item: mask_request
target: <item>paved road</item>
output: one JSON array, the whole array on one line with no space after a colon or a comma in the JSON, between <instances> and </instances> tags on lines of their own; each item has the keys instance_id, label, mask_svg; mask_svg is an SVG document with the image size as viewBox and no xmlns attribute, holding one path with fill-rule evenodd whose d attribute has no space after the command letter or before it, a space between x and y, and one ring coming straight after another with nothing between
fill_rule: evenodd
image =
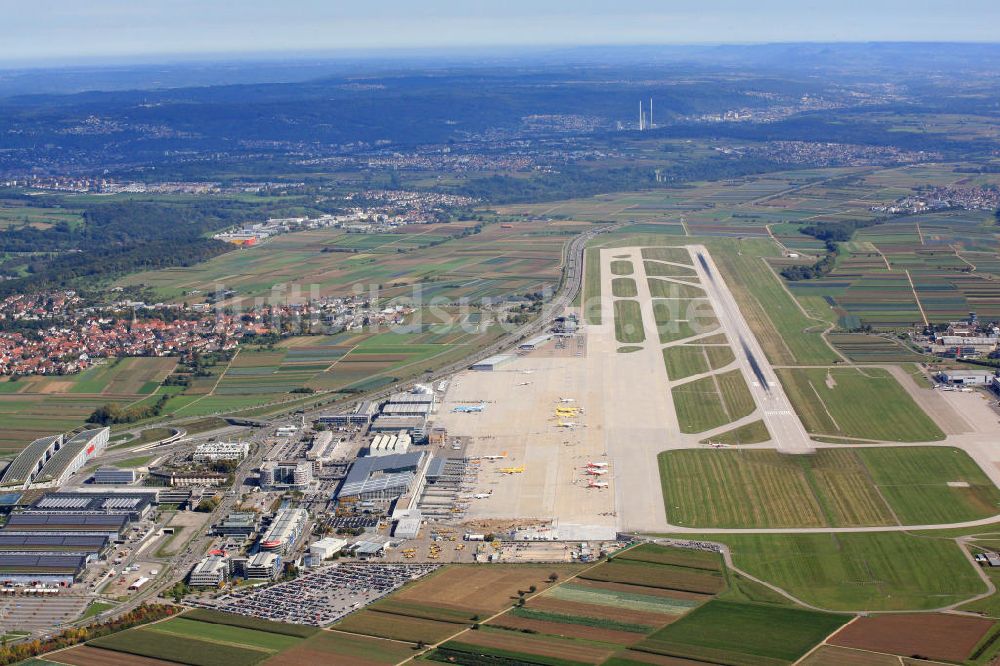
<instances>
[{"instance_id":1,"label":"paved road","mask_svg":"<svg viewBox=\"0 0 1000 666\"><path fill-rule=\"evenodd\" d=\"M814 452L812 442L790 402L770 363L739 308L736 301L707 249L700 245L688 246L695 259L694 263L702 284L711 299L720 323L729 336L738 363L778 450L784 453L805 454Z\"/></svg>"}]
</instances>

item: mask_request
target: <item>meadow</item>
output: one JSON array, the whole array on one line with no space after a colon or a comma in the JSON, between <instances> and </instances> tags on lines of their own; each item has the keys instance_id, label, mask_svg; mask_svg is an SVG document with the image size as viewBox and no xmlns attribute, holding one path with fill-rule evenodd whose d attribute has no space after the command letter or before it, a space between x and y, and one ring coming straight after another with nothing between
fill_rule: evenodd
<instances>
[{"instance_id":1,"label":"meadow","mask_svg":"<svg viewBox=\"0 0 1000 666\"><path fill-rule=\"evenodd\" d=\"M699 433L735 421L752 413L756 409L756 405L743 377L739 369L687 382L672 389L674 404L681 430L685 433Z\"/></svg>"},{"instance_id":2,"label":"meadow","mask_svg":"<svg viewBox=\"0 0 1000 666\"><path fill-rule=\"evenodd\" d=\"M925 442L943 439L945 435L886 370L879 368L840 368L798 369L777 369L777 374L806 429L813 434L871 440L905 442Z\"/></svg>"},{"instance_id":3,"label":"meadow","mask_svg":"<svg viewBox=\"0 0 1000 666\"><path fill-rule=\"evenodd\" d=\"M771 450L686 450L663 452L659 457L665 505L670 523L690 527L837 527L938 524L983 519L1000 512L1000 492L966 453L952 447L888 447L884 448L827 448L810 455L790 456Z\"/></svg>"}]
</instances>

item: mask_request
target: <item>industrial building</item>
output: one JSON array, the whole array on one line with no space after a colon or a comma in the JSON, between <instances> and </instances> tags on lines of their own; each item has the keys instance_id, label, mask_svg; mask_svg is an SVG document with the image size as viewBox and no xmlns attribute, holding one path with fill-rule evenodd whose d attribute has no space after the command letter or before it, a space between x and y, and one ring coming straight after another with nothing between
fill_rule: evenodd
<instances>
[{"instance_id":1,"label":"industrial building","mask_svg":"<svg viewBox=\"0 0 1000 666\"><path fill-rule=\"evenodd\" d=\"M403 539L412 539L417 537L423 520L423 518L419 510L414 510L398 518L393 529L393 537Z\"/></svg>"},{"instance_id":2,"label":"industrial building","mask_svg":"<svg viewBox=\"0 0 1000 666\"><path fill-rule=\"evenodd\" d=\"M518 345L518 350L523 351L533 351L547 342L553 337L551 334L543 334L525 341Z\"/></svg>"},{"instance_id":3,"label":"industrial building","mask_svg":"<svg viewBox=\"0 0 1000 666\"><path fill-rule=\"evenodd\" d=\"M198 445L192 459L197 462L239 461L245 458L249 452L249 444L245 442L206 442Z\"/></svg>"},{"instance_id":4,"label":"industrial building","mask_svg":"<svg viewBox=\"0 0 1000 666\"><path fill-rule=\"evenodd\" d=\"M110 544L110 539L104 535L70 535L48 534L8 535L0 531L0 552L28 553L33 552L83 555L89 560L98 558L107 550Z\"/></svg>"},{"instance_id":5,"label":"industrial building","mask_svg":"<svg viewBox=\"0 0 1000 666\"><path fill-rule=\"evenodd\" d=\"M69 586L75 582L86 567L87 558L81 555L67 554L33 554L0 553L0 579L5 585L16 584L39 584Z\"/></svg>"},{"instance_id":6,"label":"industrial building","mask_svg":"<svg viewBox=\"0 0 1000 666\"><path fill-rule=\"evenodd\" d=\"M394 455L360 458L352 465L337 494L338 500L392 500L408 492L418 479L426 466L428 457L426 453L421 451Z\"/></svg>"},{"instance_id":7,"label":"industrial building","mask_svg":"<svg viewBox=\"0 0 1000 666\"><path fill-rule=\"evenodd\" d=\"M336 427L365 427L369 425L378 411L378 404L371 401L365 401L358 404L353 411L337 414L327 414L321 415L318 419L319 422Z\"/></svg>"},{"instance_id":8,"label":"industrial building","mask_svg":"<svg viewBox=\"0 0 1000 666\"><path fill-rule=\"evenodd\" d=\"M156 492L137 490L133 492L102 491L98 492L76 491L52 492L39 498L17 515L32 514L52 514L123 515L132 521L143 520L152 510L152 506L156 498Z\"/></svg>"},{"instance_id":9,"label":"industrial building","mask_svg":"<svg viewBox=\"0 0 1000 666\"><path fill-rule=\"evenodd\" d=\"M381 415L374 420L371 426L370 431L374 433L408 431L414 443L425 441L427 430L427 416L413 416Z\"/></svg>"},{"instance_id":10,"label":"industrial building","mask_svg":"<svg viewBox=\"0 0 1000 666\"><path fill-rule=\"evenodd\" d=\"M275 578L279 574L281 563L281 558L277 553L271 552L260 552L253 556L245 565L245 578L249 580L270 580Z\"/></svg>"},{"instance_id":11,"label":"industrial building","mask_svg":"<svg viewBox=\"0 0 1000 666\"><path fill-rule=\"evenodd\" d=\"M398 405L429 405L433 408L436 404L436 396L434 392L424 387L420 387L409 391L393 393L388 399L385 406ZM384 406L382 412L385 413Z\"/></svg>"},{"instance_id":12,"label":"industrial building","mask_svg":"<svg viewBox=\"0 0 1000 666\"><path fill-rule=\"evenodd\" d=\"M120 540L128 528L130 521L128 515L96 515L76 513L50 514L16 513L11 516L4 528L0 531L0 535L35 535L41 533L74 534L106 536L114 540Z\"/></svg>"},{"instance_id":13,"label":"industrial building","mask_svg":"<svg viewBox=\"0 0 1000 666\"><path fill-rule=\"evenodd\" d=\"M82 431L66 439L64 435L49 436L35 440L21 451L0 477L0 487L15 488L42 487L52 487L62 485L88 461L101 453L107 446L109 440L110 428L104 427Z\"/></svg>"},{"instance_id":14,"label":"industrial building","mask_svg":"<svg viewBox=\"0 0 1000 666\"><path fill-rule=\"evenodd\" d=\"M328 559L342 550L349 543L345 540L331 537L326 537L309 545L309 550L311 555L320 561Z\"/></svg>"},{"instance_id":15,"label":"industrial building","mask_svg":"<svg viewBox=\"0 0 1000 666\"><path fill-rule=\"evenodd\" d=\"M305 489L313 480L313 463L307 460L287 460L289 461L265 462L262 466L260 472L260 484L263 489Z\"/></svg>"},{"instance_id":16,"label":"industrial building","mask_svg":"<svg viewBox=\"0 0 1000 666\"><path fill-rule=\"evenodd\" d=\"M936 375L936 379L941 382L951 385L960 386L986 386L990 385L996 373L991 369L983 368L978 370L948 370L940 372Z\"/></svg>"},{"instance_id":17,"label":"industrial building","mask_svg":"<svg viewBox=\"0 0 1000 666\"><path fill-rule=\"evenodd\" d=\"M513 356L509 354L498 354L485 359L472 365L470 369L477 371L492 371L496 369L513 358Z\"/></svg>"},{"instance_id":18,"label":"industrial building","mask_svg":"<svg viewBox=\"0 0 1000 666\"><path fill-rule=\"evenodd\" d=\"M189 585L196 587L216 587L223 583L227 578L229 574L229 563L227 558L223 555L214 554L206 557L201 560L194 566L189 575Z\"/></svg>"},{"instance_id":19,"label":"industrial building","mask_svg":"<svg viewBox=\"0 0 1000 666\"><path fill-rule=\"evenodd\" d=\"M401 431L397 434L376 434L367 450L367 456L383 456L401 454L406 453L409 449L413 440L406 431Z\"/></svg>"},{"instance_id":20,"label":"industrial building","mask_svg":"<svg viewBox=\"0 0 1000 666\"><path fill-rule=\"evenodd\" d=\"M135 482L137 477L135 470L112 467L100 467L94 472L92 480L94 484L130 484Z\"/></svg>"},{"instance_id":21,"label":"industrial building","mask_svg":"<svg viewBox=\"0 0 1000 666\"><path fill-rule=\"evenodd\" d=\"M280 510L261 538L259 546L262 551L273 551L282 553L294 544L302 532L308 520L308 514L305 509L297 508Z\"/></svg>"}]
</instances>

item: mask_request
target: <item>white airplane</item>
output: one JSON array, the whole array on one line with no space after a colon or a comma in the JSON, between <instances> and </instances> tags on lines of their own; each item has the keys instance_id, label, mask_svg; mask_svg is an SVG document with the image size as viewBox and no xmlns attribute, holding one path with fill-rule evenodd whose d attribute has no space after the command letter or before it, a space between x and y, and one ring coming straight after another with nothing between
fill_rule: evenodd
<instances>
[{"instance_id":1,"label":"white airplane","mask_svg":"<svg viewBox=\"0 0 1000 666\"><path fill-rule=\"evenodd\" d=\"M532 382L521 382L523 383L518 383L517 386L527 386L532 384Z\"/></svg>"},{"instance_id":2,"label":"white airplane","mask_svg":"<svg viewBox=\"0 0 1000 666\"><path fill-rule=\"evenodd\" d=\"M505 459L507 456L506 452L501 455L490 455L480 456L480 459L489 460L493 461L494 460L498 460Z\"/></svg>"},{"instance_id":3,"label":"white airplane","mask_svg":"<svg viewBox=\"0 0 1000 666\"><path fill-rule=\"evenodd\" d=\"M596 476L601 476L607 474L608 470L604 468L585 468L585 474Z\"/></svg>"},{"instance_id":4,"label":"white airplane","mask_svg":"<svg viewBox=\"0 0 1000 666\"><path fill-rule=\"evenodd\" d=\"M557 402L562 403L571 403L575 402L575 399L571 398L559 398Z\"/></svg>"},{"instance_id":5,"label":"white airplane","mask_svg":"<svg viewBox=\"0 0 1000 666\"><path fill-rule=\"evenodd\" d=\"M609 486L608 482L591 480L588 484L587 488L605 489Z\"/></svg>"},{"instance_id":6,"label":"white airplane","mask_svg":"<svg viewBox=\"0 0 1000 666\"><path fill-rule=\"evenodd\" d=\"M483 499L488 498L492 495L492 491L488 492L490 493L478 493L473 495L474 500L475 499Z\"/></svg>"},{"instance_id":7,"label":"white airplane","mask_svg":"<svg viewBox=\"0 0 1000 666\"><path fill-rule=\"evenodd\" d=\"M711 447L719 449L726 448L726 445L722 443L714 442L710 442Z\"/></svg>"},{"instance_id":8,"label":"white airplane","mask_svg":"<svg viewBox=\"0 0 1000 666\"><path fill-rule=\"evenodd\" d=\"M563 421L559 421L555 426L562 428L575 428L578 424L574 422Z\"/></svg>"},{"instance_id":9,"label":"white airplane","mask_svg":"<svg viewBox=\"0 0 1000 666\"><path fill-rule=\"evenodd\" d=\"M587 467L596 468L604 468L608 467L608 462L597 462L587 461Z\"/></svg>"}]
</instances>

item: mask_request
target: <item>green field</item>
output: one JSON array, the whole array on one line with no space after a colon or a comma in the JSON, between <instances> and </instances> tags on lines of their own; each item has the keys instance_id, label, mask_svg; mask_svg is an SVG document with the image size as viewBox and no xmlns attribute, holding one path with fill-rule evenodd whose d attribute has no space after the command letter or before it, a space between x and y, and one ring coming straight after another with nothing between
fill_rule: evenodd
<instances>
[{"instance_id":1,"label":"green field","mask_svg":"<svg viewBox=\"0 0 1000 666\"><path fill-rule=\"evenodd\" d=\"M613 260L610 265L610 269L613 275L623 276L632 275L634 272L634 268L631 261L623 260Z\"/></svg>"},{"instance_id":2,"label":"green field","mask_svg":"<svg viewBox=\"0 0 1000 666\"><path fill-rule=\"evenodd\" d=\"M587 324L596 325L600 324L602 316L601 309L601 273L600 250L595 248L588 248L585 252L585 264L584 283L582 291L584 314L584 319Z\"/></svg>"},{"instance_id":3,"label":"green field","mask_svg":"<svg viewBox=\"0 0 1000 666\"><path fill-rule=\"evenodd\" d=\"M798 369L777 369L777 374L809 433L861 439L907 442L937 441L944 438L944 434L887 371L879 368L824 368Z\"/></svg>"},{"instance_id":4,"label":"green field","mask_svg":"<svg viewBox=\"0 0 1000 666\"><path fill-rule=\"evenodd\" d=\"M752 413L756 406L739 369L699 379L674 387L672 391L675 408L682 432L687 433L698 433L733 422Z\"/></svg>"},{"instance_id":5,"label":"green field","mask_svg":"<svg viewBox=\"0 0 1000 666\"><path fill-rule=\"evenodd\" d=\"M960 602L987 589L954 540L893 532L821 534L711 535L710 539L723 542L730 546L736 566L761 579L778 586L805 602L830 610L918 610L933 609Z\"/></svg>"},{"instance_id":6,"label":"green field","mask_svg":"<svg viewBox=\"0 0 1000 666\"><path fill-rule=\"evenodd\" d=\"M849 617L812 611L714 600L696 609L686 616L657 632L639 645L639 649L665 655L726 664L753 666L791 663L795 661L848 621Z\"/></svg>"},{"instance_id":7,"label":"green field","mask_svg":"<svg viewBox=\"0 0 1000 666\"><path fill-rule=\"evenodd\" d=\"M770 440L770 434L762 419L751 423L714 436L710 439L702 440L702 443L712 443L732 445L761 443Z\"/></svg>"},{"instance_id":8,"label":"green field","mask_svg":"<svg viewBox=\"0 0 1000 666\"><path fill-rule=\"evenodd\" d=\"M788 456L772 450L685 450L660 453L659 461L667 514L672 524L694 527L841 527L904 524L919 525L969 521L993 516L1000 511L1000 493L968 455L957 449L942 447L893 448L821 449L814 455ZM948 486L953 482L969 483L969 487Z\"/></svg>"},{"instance_id":9,"label":"green field","mask_svg":"<svg viewBox=\"0 0 1000 666\"><path fill-rule=\"evenodd\" d=\"M616 300L614 304L615 326L616 340L624 344L645 342L645 333L640 306L638 302L633 300Z\"/></svg>"},{"instance_id":10,"label":"green field","mask_svg":"<svg viewBox=\"0 0 1000 666\"><path fill-rule=\"evenodd\" d=\"M637 288L634 280L630 278L614 278L612 281L612 290L615 297L633 298L638 295Z\"/></svg>"}]
</instances>

